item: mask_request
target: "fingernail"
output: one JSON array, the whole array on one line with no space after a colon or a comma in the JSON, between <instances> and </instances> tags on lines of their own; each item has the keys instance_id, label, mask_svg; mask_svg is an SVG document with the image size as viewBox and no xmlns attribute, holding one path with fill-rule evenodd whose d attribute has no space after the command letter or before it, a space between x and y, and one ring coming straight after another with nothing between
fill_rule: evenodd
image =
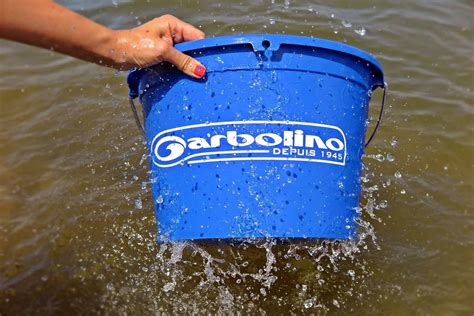
<instances>
[{"instance_id":1,"label":"fingernail","mask_svg":"<svg viewBox=\"0 0 474 316\"><path fill-rule=\"evenodd\" d=\"M194 69L194 74L200 77L203 77L206 72L206 70L203 66L197 65Z\"/></svg>"}]
</instances>

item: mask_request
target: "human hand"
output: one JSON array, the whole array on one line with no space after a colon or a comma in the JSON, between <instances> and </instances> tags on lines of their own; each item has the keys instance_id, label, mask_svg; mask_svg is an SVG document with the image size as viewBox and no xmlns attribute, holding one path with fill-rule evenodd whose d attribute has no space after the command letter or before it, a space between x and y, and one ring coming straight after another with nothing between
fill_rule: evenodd
<instances>
[{"instance_id":1,"label":"human hand","mask_svg":"<svg viewBox=\"0 0 474 316\"><path fill-rule=\"evenodd\" d=\"M112 30L72 11L50 0L41 1L41 5L34 6L35 0L0 0L2 12L0 20L0 38L12 40L52 50L87 61L121 70L125 70L135 67L147 67L165 61L172 63L180 70L189 75L196 78L202 78L206 71L205 67L196 60L175 49L173 45L180 42L201 39L205 37L204 33L192 26L170 15L165 15L135 28L127 30Z\"/></svg>"},{"instance_id":2,"label":"human hand","mask_svg":"<svg viewBox=\"0 0 474 316\"><path fill-rule=\"evenodd\" d=\"M205 67L195 59L179 51L173 47L174 44L186 41L201 39L205 37L204 33L191 25L182 21L175 17L170 15L165 15L154 19L138 27L127 30L118 30L113 33L110 53L112 57L114 67L121 70L125 70L136 67L142 68L154 65L164 61L169 62L188 75L197 78L202 78L206 71Z\"/></svg>"}]
</instances>

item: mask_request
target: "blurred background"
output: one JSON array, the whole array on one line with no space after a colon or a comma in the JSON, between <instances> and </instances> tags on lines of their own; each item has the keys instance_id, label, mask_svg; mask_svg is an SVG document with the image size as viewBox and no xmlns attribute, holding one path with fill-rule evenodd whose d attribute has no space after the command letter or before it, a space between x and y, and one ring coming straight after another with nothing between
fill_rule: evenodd
<instances>
[{"instance_id":1,"label":"blurred background","mask_svg":"<svg viewBox=\"0 0 474 316\"><path fill-rule=\"evenodd\" d=\"M259 1L135 1L60 1L75 11L112 28L131 28L163 14L172 14L198 27L210 37L233 34L256 33L292 34L324 38L346 43L373 53L383 65L389 89L385 118L379 133L366 152L363 196L361 201L364 217L360 240L350 243L319 241L313 243L277 245L272 241L231 246L184 243L156 246L156 226L150 190L146 149L129 108L127 97L126 74L76 60L56 53L1 40L0 52L0 314L118 313L209 312L352 314L425 314L446 315L471 314L474 309L472 286L474 280L473 217L473 163L474 5L469 1L330 1L277 0ZM376 119L380 98L378 91L372 101L371 117Z\"/></svg>"}]
</instances>

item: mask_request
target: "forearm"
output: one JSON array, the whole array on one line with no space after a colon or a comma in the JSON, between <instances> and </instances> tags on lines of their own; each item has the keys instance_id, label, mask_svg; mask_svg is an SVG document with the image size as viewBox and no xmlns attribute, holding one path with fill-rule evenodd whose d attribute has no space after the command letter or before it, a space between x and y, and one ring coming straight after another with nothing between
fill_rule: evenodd
<instances>
[{"instance_id":1,"label":"forearm","mask_svg":"<svg viewBox=\"0 0 474 316\"><path fill-rule=\"evenodd\" d=\"M165 15L129 30L112 30L82 16L49 0L0 0L0 38L8 39L53 50L87 61L124 70L136 67L149 67L164 61L174 64L178 69L195 78L202 78L206 71L205 67L197 60L175 49L173 45L182 41L197 40L205 37L204 33L192 26L170 15Z\"/></svg>"},{"instance_id":2,"label":"forearm","mask_svg":"<svg viewBox=\"0 0 474 316\"><path fill-rule=\"evenodd\" d=\"M0 0L0 37L32 45L54 50L77 58L96 63L115 67L114 52L112 47L114 47L114 31L90 20L51 1L45 0Z\"/></svg>"}]
</instances>

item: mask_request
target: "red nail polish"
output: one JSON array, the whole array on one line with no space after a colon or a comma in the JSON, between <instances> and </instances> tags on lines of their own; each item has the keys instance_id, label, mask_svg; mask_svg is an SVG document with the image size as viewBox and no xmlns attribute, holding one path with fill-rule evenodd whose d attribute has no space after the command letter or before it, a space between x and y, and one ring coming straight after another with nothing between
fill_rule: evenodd
<instances>
[{"instance_id":1,"label":"red nail polish","mask_svg":"<svg viewBox=\"0 0 474 316\"><path fill-rule=\"evenodd\" d=\"M203 67L199 65L197 65L194 70L194 74L195 74L200 77L203 77L206 72L206 69Z\"/></svg>"}]
</instances>

